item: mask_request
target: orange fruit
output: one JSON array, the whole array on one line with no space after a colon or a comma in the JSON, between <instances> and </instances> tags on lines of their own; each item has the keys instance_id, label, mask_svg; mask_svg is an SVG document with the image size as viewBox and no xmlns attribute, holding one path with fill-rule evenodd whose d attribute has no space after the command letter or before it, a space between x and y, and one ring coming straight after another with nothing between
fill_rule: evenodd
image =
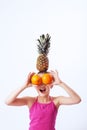
<instances>
[{"instance_id":1,"label":"orange fruit","mask_svg":"<svg viewBox=\"0 0 87 130\"><path fill-rule=\"evenodd\" d=\"M31 78L31 83L35 85L40 85L42 83L42 79L41 78L38 74L34 74Z\"/></svg>"},{"instance_id":2,"label":"orange fruit","mask_svg":"<svg viewBox=\"0 0 87 130\"><path fill-rule=\"evenodd\" d=\"M42 81L44 84L48 84L52 83L53 78L52 77L49 73L45 73L45 75L44 73L42 77Z\"/></svg>"}]
</instances>

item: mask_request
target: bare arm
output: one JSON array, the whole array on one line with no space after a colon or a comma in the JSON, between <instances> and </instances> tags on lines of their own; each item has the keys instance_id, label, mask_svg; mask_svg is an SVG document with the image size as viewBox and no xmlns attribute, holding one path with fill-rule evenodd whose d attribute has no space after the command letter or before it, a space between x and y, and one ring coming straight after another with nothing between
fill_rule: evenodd
<instances>
[{"instance_id":1,"label":"bare arm","mask_svg":"<svg viewBox=\"0 0 87 130\"><path fill-rule=\"evenodd\" d=\"M33 74L34 73L29 73L28 78L26 82L22 87L18 88L11 93L7 98L5 102L7 105L18 106L28 105L28 100L30 99L31 101L31 98L27 97L18 98L20 97L18 97L21 92L22 92L27 88L32 86L30 82L30 79Z\"/></svg>"},{"instance_id":2,"label":"bare arm","mask_svg":"<svg viewBox=\"0 0 87 130\"><path fill-rule=\"evenodd\" d=\"M59 100L59 104L63 105L67 105L76 104L80 103L81 99L79 95L65 83L63 82L62 82L59 84L60 86L61 87L68 93L69 97L60 96L58 99Z\"/></svg>"},{"instance_id":3,"label":"bare arm","mask_svg":"<svg viewBox=\"0 0 87 130\"><path fill-rule=\"evenodd\" d=\"M81 100L80 96L72 89L65 83L62 81L60 79L58 75L58 72L56 71L54 72L53 70L52 73L54 77L54 85L58 85L64 89L67 93L69 96L68 97L64 96L60 96L56 98L56 101L61 105L65 105L76 104L80 102Z\"/></svg>"}]
</instances>

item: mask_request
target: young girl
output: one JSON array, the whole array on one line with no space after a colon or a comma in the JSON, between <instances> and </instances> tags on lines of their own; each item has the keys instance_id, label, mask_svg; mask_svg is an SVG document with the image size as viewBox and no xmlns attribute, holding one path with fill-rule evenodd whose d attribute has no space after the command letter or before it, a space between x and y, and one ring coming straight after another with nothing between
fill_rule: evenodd
<instances>
[{"instance_id":1,"label":"young girl","mask_svg":"<svg viewBox=\"0 0 87 130\"><path fill-rule=\"evenodd\" d=\"M46 85L42 83L41 85L32 85L31 80L31 78L34 73L29 72L28 78L25 84L21 87L17 89L13 92L11 94L6 100L6 104L8 105L15 106L21 106L25 105L29 108L30 116L30 125L29 130L55 130L55 125L56 117L58 110L58 109L60 106L61 105L68 105L80 103L81 99L77 93L73 90L65 83L59 78L58 73L57 71L50 71L52 72L48 72L53 76L53 82L49 84ZM54 85L62 87L68 94L70 96L66 97L64 96L60 96L54 97L50 96L50 90ZM36 97L22 97L20 98L18 97L20 93L24 90L29 87L33 87L34 86L38 94L38 96ZM38 75L42 77L43 73L39 73Z\"/></svg>"}]
</instances>

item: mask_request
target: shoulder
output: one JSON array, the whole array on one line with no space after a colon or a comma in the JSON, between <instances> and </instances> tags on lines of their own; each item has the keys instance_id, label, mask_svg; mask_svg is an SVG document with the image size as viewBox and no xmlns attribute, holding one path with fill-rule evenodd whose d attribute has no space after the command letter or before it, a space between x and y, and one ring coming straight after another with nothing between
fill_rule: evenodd
<instances>
[{"instance_id":1,"label":"shoulder","mask_svg":"<svg viewBox=\"0 0 87 130\"><path fill-rule=\"evenodd\" d=\"M28 108L30 108L36 100L38 98L36 97L26 97L27 103Z\"/></svg>"},{"instance_id":2,"label":"shoulder","mask_svg":"<svg viewBox=\"0 0 87 130\"><path fill-rule=\"evenodd\" d=\"M60 104L60 96L56 96L58 97L51 97L52 100L56 107L59 108Z\"/></svg>"}]
</instances>

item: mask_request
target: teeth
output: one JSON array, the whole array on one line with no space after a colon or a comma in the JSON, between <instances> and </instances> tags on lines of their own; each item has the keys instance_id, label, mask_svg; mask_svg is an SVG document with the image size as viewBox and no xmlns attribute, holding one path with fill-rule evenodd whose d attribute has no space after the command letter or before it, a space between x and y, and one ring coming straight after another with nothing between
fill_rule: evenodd
<instances>
[{"instance_id":1,"label":"teeth","mask_svg":"<svg viewBox=\"0 0 87 130\"><path fill-rule=\"evenodd\" d=\"M39 89L42 90L46 90L44 89Z\"/></svg>"},{"instance_id":2,"label":"teeth","mask_svg":"<svg viewBox=\"0 0 87 130\"><path fill-rule=\"evenodd\" d=\"M43 92L47 89L40 89L40 92Z\"/></svg>"},{"instance_id":3,"label":"teeth","mask_svg":"<svg viewBox=\"0 0 87 130\"><path fill-rule=\"evenodd\" d=\"M40 90L45 90L45 88L40 88Z\"/></svg>"}]
</instances>

